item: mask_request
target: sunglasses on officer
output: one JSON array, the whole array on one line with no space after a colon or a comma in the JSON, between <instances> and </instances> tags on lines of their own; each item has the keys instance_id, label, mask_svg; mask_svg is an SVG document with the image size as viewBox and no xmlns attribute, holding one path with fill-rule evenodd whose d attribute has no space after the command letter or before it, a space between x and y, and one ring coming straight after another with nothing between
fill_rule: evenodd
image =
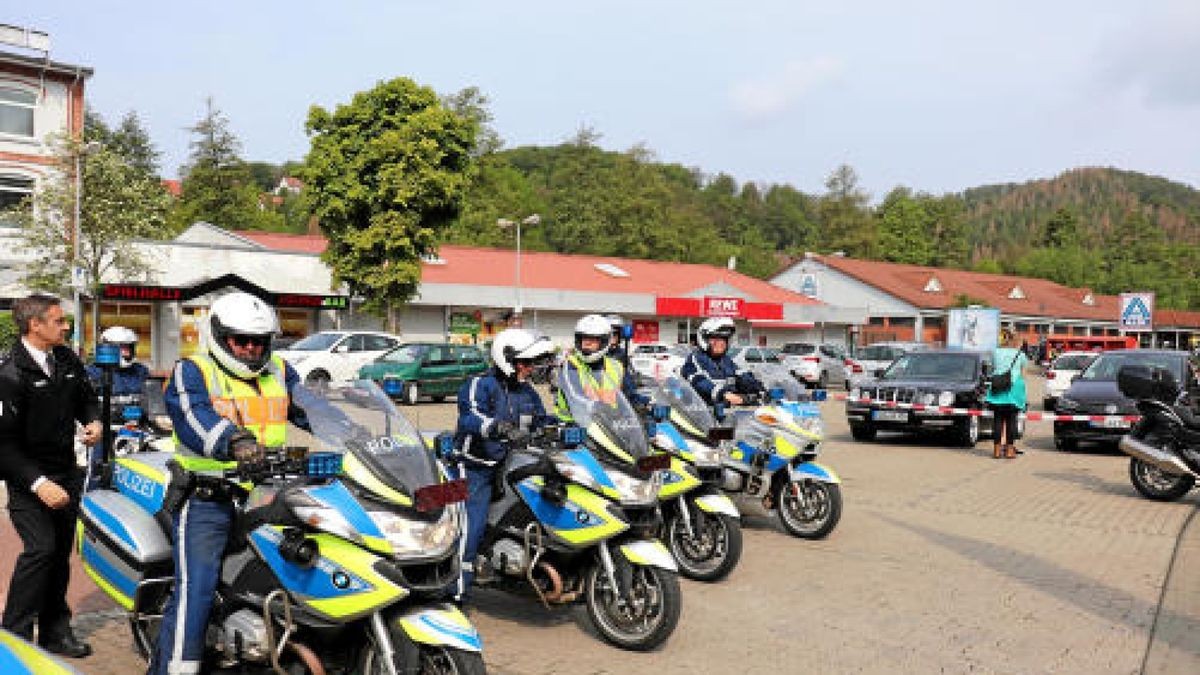
<instances>
[{"instance_id":1,"label":"sunglasses on officer","mask_svg":"<svg viewBox=\"0 0 1200 675\"><path fill-rule=\"evenodd\" d=\"M227 336L228 341L233 345L239 347L257 347L266 348L270 342L270 336L264 335L235 335Z\"/></svg>"}]
</instances>

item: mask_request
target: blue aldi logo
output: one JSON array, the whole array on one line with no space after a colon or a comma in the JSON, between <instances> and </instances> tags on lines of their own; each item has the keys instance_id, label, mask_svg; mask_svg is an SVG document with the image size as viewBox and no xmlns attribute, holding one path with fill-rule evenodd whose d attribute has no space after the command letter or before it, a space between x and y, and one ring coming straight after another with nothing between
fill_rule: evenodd
<instances>
[{"instance_id":1,"label":"blue aldi logo","mask_svg":"<svg viewBox=\"0 0 1200 675\"><path fill-rule=\"evenodd\" d=\"M1153 325L1154 293L1125 293L1120 295L1121 305L1119 321L1121 329L1132 331L1144 331L1151 330Z\"/></svg>"}]
</instances>

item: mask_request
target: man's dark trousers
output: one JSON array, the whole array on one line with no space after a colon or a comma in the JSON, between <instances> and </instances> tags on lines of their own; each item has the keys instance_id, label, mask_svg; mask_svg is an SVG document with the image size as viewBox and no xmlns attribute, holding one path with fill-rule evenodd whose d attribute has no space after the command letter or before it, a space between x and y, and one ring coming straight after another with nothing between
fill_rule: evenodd
<instances>
[{"instance_id":1,"label":"man's dark trousers","mask_svg":"<svg viewBox=\"0 0 1200 675\"><path fill-rule=\"evenodd\" d=\"M82 472L76 470L67 475L47 476L69 493L70 505L60 509L50 509L32 492L15 488L9 483L8 506L10 518L24 545L24 550L17 559L9 586L2 623L4 628L26 639L32 639L35 620L39 628L38 641L44 643L57 641L69 633L71 613L65 599L70 573L69 563L83 480Z\"/></svg>"}]
</instances>

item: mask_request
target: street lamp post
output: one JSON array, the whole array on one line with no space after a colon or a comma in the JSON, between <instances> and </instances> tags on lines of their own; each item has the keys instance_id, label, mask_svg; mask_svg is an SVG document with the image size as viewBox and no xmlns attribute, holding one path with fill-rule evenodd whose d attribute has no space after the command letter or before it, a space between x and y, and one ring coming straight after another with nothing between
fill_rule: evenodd
<instances>
[{"instance_id":1,"label":"street lamp post","mask_svg":"<svg viewBox=\"0 0 1200 675\"><path fill-rule=\"evenodd\" d=\"M497 225L502 228L516 227L516 233L515 295L514 316L518 317L522 314L523 308L521 293L521 225L534 226L540 224L540 214L533 214L519 221L502 218L497 220Z\"/></svg>"},{"instance_id":2,"label":"street lamp post","mask_svg":"<svg viewBox=\"0 0 1200 675\"><path fill-rule=\"evenodd\" d=\"M83 183L82 179L83 157L99 149L101 144L96 141L79 144L74 155L75 190L74 199L71 276L71 282L73 294L74 318L72 336L72 346L76 353L80 353L82 341L82 322L83 313L81 289L83 278L80 262L80 242L82 234L81 223L81 207Z\"/></svg>"}]
</instances>

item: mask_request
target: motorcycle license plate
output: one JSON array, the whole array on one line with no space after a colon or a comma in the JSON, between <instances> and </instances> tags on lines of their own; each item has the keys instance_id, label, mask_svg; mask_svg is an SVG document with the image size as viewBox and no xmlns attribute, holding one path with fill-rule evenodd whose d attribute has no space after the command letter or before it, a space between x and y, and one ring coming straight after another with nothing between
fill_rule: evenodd
<instances>
[{"instance_id":1,"label":"motorcycle license plate","mask_svg":"<svg viewBox=\"0 0 1200 675\"><path fill-rule=\"evenodd\" d=\"M908 414L906 411L886 410L876 410L872 412L872 419L877 421L896 422L908 422Z\"/></svg>"},{"instance_id":2,"label":"motorcycle license plate","mask_svg":"<svg viewBox=\"0 0 1200 675\"><path fill-rule=\"evenodd\" d=\"M1092 422L1093 426L1109 429L1129 429L1131 426L1131 422L1121 418L1107 418L1099 422Z\"/></svg>"}]
</instances>

